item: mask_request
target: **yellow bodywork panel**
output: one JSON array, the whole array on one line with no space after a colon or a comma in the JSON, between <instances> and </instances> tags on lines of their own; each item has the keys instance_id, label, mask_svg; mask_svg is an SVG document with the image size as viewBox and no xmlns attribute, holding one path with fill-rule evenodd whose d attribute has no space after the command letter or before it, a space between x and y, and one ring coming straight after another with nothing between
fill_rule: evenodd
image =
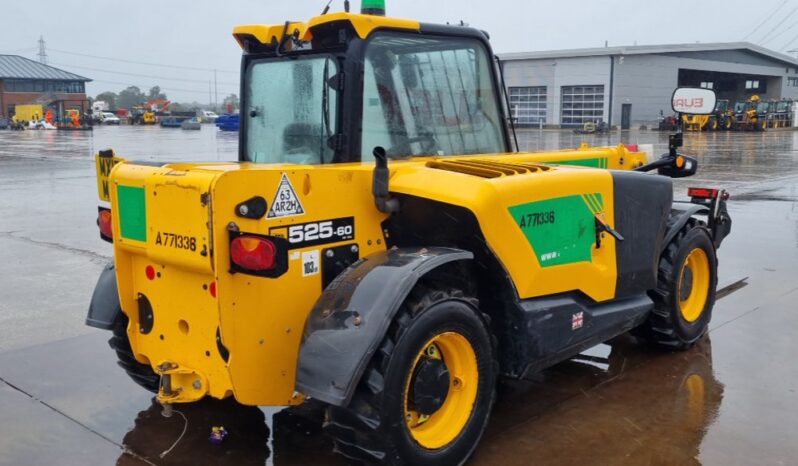
<instances>
[{"instance_id":1,"label":"yellow bodywork panel","mask_svg":"<svg viewBox=\"0 0 798 466\"><path fill-rule=\"evenodd\" d=\"M537 201L581 195L585 193L600 194L604 201L602 212L608 224L614 225L614 217L612 176L608 171L581 167L560 167L547 170L488 179L460 173L410 165L395 168L390 181L391 191L402 193L467 207L475 214L488 244L512 278L521 299L574 290L580 290L597 301L612 299L615 292L616 270L614 241L605 241L601 248L593 250L592 259L547 268L544 274L534 251L516 222L508 211L510 207ZM533 163L541 154L519 154L500 157L490 157L490 161Z\"/></svg>"},{"instance_id":2,"label":"yellow bodywork panel","mask_svg":"<svg viewBox=\"0 0 798 466\"><path fill-rule=\"evenodd\" d=\"M159 395L166 402L189 402L208 394L219 399L233 394L239 402L252 405L282 405L302 402L302 395L295 393L296 365L305 319L322 292L322 274L318 266L326 249L342 245L363 257L386 248L382 222L388 217L375 208L372 193L373 164L288 165L241 163L182 163L159 166L138 165L121 162L112 167L108 181L113 215L115 262L121 306L130 321L128 334L136 359L170 376L174 393ZM587 256L561 265L540 263L556 256L533 250L512 209L565 199L586 212L591 222L594 214L614 226L613 183L611 173L598 167L632 167L646 162L645 154L618 147L551 152L461 157L423 157L390 162L390 191L464 207L474 213L489 247L512 279L520 299L577 290L599 302L614 298L616 281L615 240L607 235L598 249L587 234ZM274 278L231 272L230 231L286 237L291 226L351 217L354 231L343 241L289 249L286 273ZM239 215L237 205L256 196L264 197L271 211L289 185L301 208L288 215L268 214L256 219ZM597 168L569 166L580 160ZM223 347L230 353L225 361Z\"/></svg>"},{"instance_id":3,"label":"yellow bodywork panel","mask_svg":"<svg viewBox=\"0 0 798 466\"><path fill-rule=\"evenodd\" d=\"M345 217L355 217L353 241L344 242L358 245L361 257L385 248L380 222L386 217L375 208L371 194L371 166L356 164L316 166L269 166L254 164L241 164L241 170L227 172L217 180L213 187L214 234L217 238L215 256L218 283L220 318L223 342L230 351L229 370L238 400L247 404L289 404L296 401L293 397L296 367L299 345L307 315L322 291L321 272L305 273L303 256L307 254L321 254L321 250L336 244L328 244L290 251L288 272L276 279L228 273L229 259L228 224L234 221L242 232L278 235L289 225ZM235 204L257 195L264 196L271 207L283 174L287 176L302 204L305 214L278 218L248 219L235 216Z\"/></svg>"},{"instance_id":4,"label":"yellow bodywork panel","mask_svg":"<svg viewBox=\"0 0 798 466\"><path fill-rule=\"evenodd\" d=\"M270 44L274 40L280 41L284 32L291 34L296 31L299 39L307 41L312 39L312 29L317 26L338 21L348 21L352 26L360 38L365 39L376 29L381 28L412 30L419 31L420 23L414 20L372 15L338 12L314 17L306 22L289 22L287 32L285 23L269 25L265 24L252 24L236 26L233 31L233 35L241 43L243 37L252 36L262 44Z\"/></svg>"}]
</instances>

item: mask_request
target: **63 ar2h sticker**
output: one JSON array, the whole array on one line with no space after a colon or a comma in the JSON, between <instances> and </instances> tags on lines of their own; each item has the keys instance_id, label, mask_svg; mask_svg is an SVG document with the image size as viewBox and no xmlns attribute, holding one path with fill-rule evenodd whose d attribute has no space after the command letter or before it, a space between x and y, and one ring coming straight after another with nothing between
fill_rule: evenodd
<instances>
[{"instance_id":1,"label":"63 ar2h sticker","mask_svg":"<svg viewBox=\"0 0 798 466\"><path fill-rule=\"evenodd\" d=\"M299 198L286 173L283 173L272 203L266 218L274 218L291 216L304 214L305 212Z\"/></svg>"}]
</instances>

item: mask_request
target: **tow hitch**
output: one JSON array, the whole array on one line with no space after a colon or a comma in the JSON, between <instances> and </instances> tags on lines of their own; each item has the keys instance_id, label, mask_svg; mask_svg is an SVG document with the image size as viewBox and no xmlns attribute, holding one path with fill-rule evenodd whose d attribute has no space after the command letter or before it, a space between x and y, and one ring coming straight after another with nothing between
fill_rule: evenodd
<instances>
[{"instance_id":1,"label":"tow hitch","mask_svg":"<svg viewBox=\"0 0 798 466\"><path fill-rule=\"evenodd\" d=\"M204 376L189 368L182 367L175 363L166 361L160 364L156 367L156 371L160 376L160 385L157 397L158 402L164 406L164 417L169 409L167 406L173 403L183 403L196 401L204 397L207 392L207 382Z\"/></svg>"}]
</instances>

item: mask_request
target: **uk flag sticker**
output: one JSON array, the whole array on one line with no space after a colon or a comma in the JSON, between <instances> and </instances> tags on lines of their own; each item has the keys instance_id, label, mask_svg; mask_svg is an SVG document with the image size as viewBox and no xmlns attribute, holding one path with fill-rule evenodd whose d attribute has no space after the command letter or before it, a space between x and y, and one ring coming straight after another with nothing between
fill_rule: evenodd
<instances>
[{"instance_id":1,"label":"uk flag sticker","mask_svg":"<svg viewBox=\"0 0 798 466\"><path fill-rule=\"evenodd\" d=\"M574 313L572 316L572 330L576 330L582 328L584 320L583 312L577 312L579 313Z\"/></svg>"}]
</instances>

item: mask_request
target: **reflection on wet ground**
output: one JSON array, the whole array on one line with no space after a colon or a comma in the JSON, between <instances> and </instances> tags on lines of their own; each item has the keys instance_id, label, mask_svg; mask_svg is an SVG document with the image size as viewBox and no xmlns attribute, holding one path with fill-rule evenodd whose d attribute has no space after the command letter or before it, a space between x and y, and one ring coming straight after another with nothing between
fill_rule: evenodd
<instances>
[{"instance_id":1,"label":"reflection on wet ground","mask_svg":"<svg viewBox=\"0 0 798 466\"><path fill-rule=\"evenodd\" d=\"M697 457L704 434L717 416L723 397L723 385L713 376L711 343L708 338L688 352L672 355L652 351L635 343L631 337L622 337L539 374L533 380L502 383L492 423L472 464L518 464L526 458L537 458L546 464L592 464L600 457L602 464L680 464ZM322 432L323 414L318 406L310 404L277 412L269 423L260 409L240 406L228 401L207 400L181 409L188 421L188 429L180 444L163 459L159 456L180 434L185 421L176 415L166 420L161 414L162 408L155 402L139 413L131 430L123 439L125 451L116 464L125 465L149 461L159 464L194 464L200 458L208 464L262 464L271 457L274 464L287 465L320 464L331 465L345 464L341 458L332 455L332 445ZM213 425L223 425L230 433L229 440L219 447L208 443L208 433ZM569 403L573 398L586 398L577 404ZM271 429L271 445L266 444Z\"/></svg>"},{"instance_id":2,"label":"reflection on wet ground","mask_svg":"<svg viewBox=\"0 0 798 466\"><path fill-rule=\"evenodd\" d=\"M469 465L561 464L794 464L798 453L798 366L792 360L798 346L792 330L798 326L798 201L798 132L687 134L684 152L696 155L702 165L696 177L676 181L677 196L689 185L723 185L733 193L729 207L735 227L719 252L722 294L715 307L710 336L687 353L656 352L625 335L523 381L503 381L489 428ZM0 333L0 464L123 464L220 464L333 465L344 464L322 432L323 416L317 404L288 409L244 407L229 401L206 400L177 408L181 412L166 419L151 396L126 379L105 343L109 335L82 326L86 306L99 270L112 251L96 238L92 151L110 146L128 158L162 160L235 160L237 136L213 131L188 132L123 127L98 129L92 133L0 132L0 264ZM519 134L521 149L552 149L577 146L584 140L594 144L655 144L657 154L666 150L667 135L654 132L615 133L607 137L577 135L567 131L525 131ZM210 443L209 434L213 426L223 426L230 433L219 446Z\"/></svg>"}]
</instances>

